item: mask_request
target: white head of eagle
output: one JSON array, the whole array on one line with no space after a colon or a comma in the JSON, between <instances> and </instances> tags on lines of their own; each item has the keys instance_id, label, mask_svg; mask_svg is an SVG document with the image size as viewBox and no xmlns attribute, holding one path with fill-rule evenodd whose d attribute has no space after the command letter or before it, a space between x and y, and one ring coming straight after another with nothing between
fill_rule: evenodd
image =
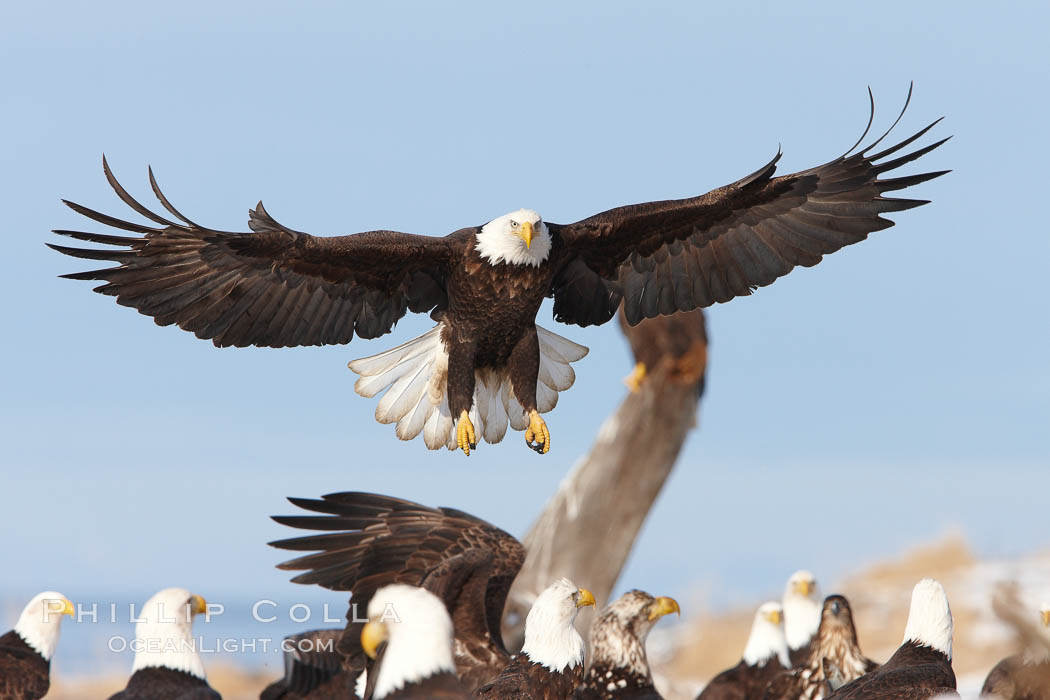
<instances>
[{"instance_id":1,"label":"white head of eagle","mask_svg":"<svg viewBox=\"0 0 1050 700\"><path fill-rule=\"evenodd\" d=\"M375 658L379 645L385 642L387 646L378 673L372 697L383 698L411 683L417 683L440 673L456 673L452 649L453 625L444 603L435 595L424 589L404 584L391 584L379 589L370 600L367 610L369 621L361 631L362 648L368 656ZM367 677L363 673L360 681L365 682Z\"/></svg>"},{"instance_id":2,"label":"white head of eagle","mask_svg":"<svg viewBox=\"0 0 1050 700\"><path fill-rule=\"evenodd\" d=\"M506 263L516 265L540 266L549 256L552 243L548 229L538 213L531 210L521 209L497 218L484 225L476 237L476 251L491 264Z\"/></svg>"},{"instance_id":3,"label":"white head of eagle","mask_svg":"<svg viewBox=\"0 0 1050 700\"><path fill-rule=\"evenodd\" d=\"M526 618L522 651L532 662L542 665L555 673L583 664L584 642L573 625L580 607L595 605L595 598L588 590L579 588L567 578L562 578L552 584L537 596Z\"/></svg>"},{"instance_id":4,"label":"white head of eagle","mask_svg":"<svg viewBox=\"0 0 1050 700\"><path fill-rule=\"evenodd\" d=\"M46 591L35 596L24 608L14 628L19 637L46 660L50 661L58 641L61 621L65 615L74 615L73 604L60 593L52 591Z\"/></svg>"},{"instance_id":5,"label":"white head of eagle","mask_svg":"<svg viewBox=\"0 0 1050 700\"><path fill-rule=\"evenodd\" d=\"M163 667L184 672L204 680L205 674L202 660L194 643L192 626L194 617L207 611L206 603L202 597L181 588L168 588L158 592L143 605L136 623L136 645L133 672L152 667Z\"/></svg>"}]
</instances>

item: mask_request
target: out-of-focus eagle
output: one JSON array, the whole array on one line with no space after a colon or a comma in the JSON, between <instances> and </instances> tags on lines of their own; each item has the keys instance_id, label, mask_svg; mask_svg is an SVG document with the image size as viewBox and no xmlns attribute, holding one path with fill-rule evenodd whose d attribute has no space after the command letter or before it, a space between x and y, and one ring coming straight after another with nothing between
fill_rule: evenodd
<instances>
[{"instance_id":1,"label":"out-of-focus eagle","mask_svg":"<svg viewBox=\"0 0 1050 700\"><path fill-rule=\"evenodd\" d=\"M59 639L61 622L65 615L73 616L75 612L72 603L61 594L53 591L46 591L35 596L24 608L14 628L0 637L0 698L15 700L36 700L45 696L50 686L50 663Z\"/></svg>"},{"instance_id":2,"label":"out-of-focus eagle","mask_svg":"<svg viewBox=\"0 0 1050 700\"><path fill-rule=\"evenodd\" d=\"M877 668L878 664L864 656L859 646L851 608L847 599L839 594L826 597L822 609L821 620L816 634L807 646L809 653L803 664L792 670L783 672L773 679L762 696L763 700L820 700L837 688Z\"/></svg>"},{"instance_id":3,"label":"out-of-focus eagle","mask_svg":"<svg viewBox=\"0 0 1050 700\"><path fill-rule=\"evenodd\" d=\"M923 579L914 586L903 643L885 664L847 683L826 696L826 700L922 700L941 697L959 697L956 691L956 680L952 665L953 619L945 592L940 583L932 579Z\"/></svg>"},{"instance_id":4,"label":"out-of-focus eagle","mask_svg":"<svg viewBox=\"0 0 1050 700\"><path fill-rule=\"evenodd\" d=\"M51 246L69 256L120 263L115 267L72 274L67 278L105 282L95 289L154 318L159 325L174 324L220 346L290 346L337 344L384 335L407 312L428 312L438 324L433 330L388 352L349 363L359 375L356 392L371 397L386 389L376 411L377 421L397 424L397 436L407 441L422 433L427 447L472 450L480 440L500 442L509 427L525 431L526 444L544 454L552 440L541 413L550 411L575 378L570 364L583 357L587 349L535 325L541 301L552 296L555 321L583 326L608 322L622 301L628 322L704 307L748 294L801 266L814 266L826 255L895 223L880 215L917 207L926 201L883 196L939 176L946 170L885 179L884 175L940 146L943 140L892 158L928 131L935 122L897 144L876 152L880 139L856 152L869 130L842 156L798 174L773 177L780 153L752 174L701 196L618 207L571 224L546 223L535 211L524 209L437 238L380 230L335 237L317 237L279 225L260 204L249 215L250 234L218 231L194 223L171 205L149 173L153 191L173 219L148 210L123 189L104 162L105 175L120 199L156 226L124 221L67 201L74 211L103 224L139 235L121 236L65 230L55 232L91 243L117 246L117 250Z\"/></svg>"}]
</instances>

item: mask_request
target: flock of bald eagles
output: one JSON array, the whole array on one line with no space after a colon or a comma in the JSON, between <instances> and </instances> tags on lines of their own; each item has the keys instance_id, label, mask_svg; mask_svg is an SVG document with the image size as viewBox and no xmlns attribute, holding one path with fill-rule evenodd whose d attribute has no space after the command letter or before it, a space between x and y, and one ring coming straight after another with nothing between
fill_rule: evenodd
<instances>
[{"instance_id":1,"label":"flock of bald eagles","mask_svg":"<svg viewBox=\"0 0 1050 700\"><path fill-rule=\"evenodd\" d=\"M526 444L541 455L551 450L551 431L543 417L576 378L571 367L588 349L534 324L543 299L554 299L554 320L583 327L608 322L620 308L627 325L730 301L895 223L881 215L915 208L926 201L884 196L932 180L948 171L883 177L939 147L946 139L902 153L937 123L874 153L889 131L859 151L874 116L874 101L867 130L846 154L809 170L775 177L779 157L740 180L697 197L618 207L570 224L553 224L526 208L439 238L384 231L321 238L283 226L259 204L250 214L249 233L221 231L198 225L172 206L149 173L150 184L166 215L144 206L117 182L104 159L104 174L118 197L150 225L124 220L67 201L75 213L133 236L60 229L54 233L103 248L50 246L73 258L114 261L117 266L63 276L103 282L95 291L222 347L341 344L385 335L406 312L429 313L438 326L393 350L350 363L362 396L382 395L375 418L395 425L398 438L472 454L481 442L498 443L509 429L523 431ZM336 698L452 700L458 698L658 698L644 649L648 633L662 616L680 612L677 601L634 590L605 606L591 626L589 651L574 625L579 608L598 604L591 593L566 579L555 580L537 596L525 621L523 647L515 654L504 647L501 626L508 592L525 559L525 548L511 535L469 514L374 494L343 493L291 502L311 513L274 519L311 533L271 544L301 554L280 567L300 572L293 581L352 593L345 629L303 632L286 657L286 675L262 692L261 699ZM901 647L881 665L862 655L848 601L840 595L817 599L813 577L801 571L790 580L782 602L760 606L739 664L712 679L698 697L708 700L836 700L931 697L956 694L952 657L953 621L943 586L929 578L916 583ZM204 700L220 697L207 683L203 661L191 642L193 618L207 609L203 599L183 589L165 589L146 602L135 630L140 643L127 686L111 700ZM63 616L76 610L59 592L44 592L28 603L13 630L0 638L0 700L43 698ZM1050 699L1046 653L1007 658L990 673L984 690L1001 698ZM1050 631L1050 609L1041 610L1041 626Z\"/></svg>"},{"instance_id":2,"label":"flock of bald eagles","mask_svg":"<svg viewBox=\"0 0 1050 700\"><path fill-rule=\"evenodd\" d=\"M300 572L292 581L352 592L345 628L308 631L288 638L285 676L262 691L261 700L344 699L456 700L470 698L546 700L659 699L645 652L648 634L661 617L681 612L677 601L633 589L606 606L595 618L590 631L590 658L585 661L585 643L574 624L580 608L598 604L591 592L562 577L538 594L526 618L522 650L511 655L503 645L500 626L509 589L525 558L525 549L514 537L482 520L452 508L432 508L397 498L365 493L338 493L318 499L290 499L312 514L274 517L279 522L312 533L271 543L274 547L304 553L278 567ZM715 676L698 695L699 700L839 700L958 697L952 665L953 620L945 590L937 580L923 579L914 586L902 644L884 664L868 659L860 649L849 601L839 594L820 599L811 573L800 570L789 579L781 602L767 602L758 608L739 664ZM204 599L175 587L155 594L137 616L134 669L125 689L109 700L215 700L221 696L207 684L204 666L193 641L193 618L207 610ZM62 618L76 607L58 592L44 592L28 603L13 630L0 638L0 698L26 700L45 696ZM1050 699L1050 605L1037 612L1045 644L1041 649L1003 659L987 676L982 694L1006 700Z\"/></svg>"}]
</instances>

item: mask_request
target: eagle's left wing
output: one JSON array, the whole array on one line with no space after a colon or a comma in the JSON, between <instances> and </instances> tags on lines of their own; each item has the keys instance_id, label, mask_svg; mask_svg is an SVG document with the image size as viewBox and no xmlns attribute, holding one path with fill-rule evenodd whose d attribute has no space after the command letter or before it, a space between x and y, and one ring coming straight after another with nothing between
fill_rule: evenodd
<instances>
[{"instance_id":1,"label":"eagle's left wing","mask_svg":"<svg viewBox=\"0 0 1050 700\"><path fill-rule=\"evenodd\" d=\"M423 236L383 230L329 237L315 236L283 226L268 214L261 203L250 213L249 232L225 232L199 225L178 212L161 192L150 170L150 180L155 196L175 220L157 214L139 203L118 183L103 158L106 179L122 201L156 226L122 220L71 202L65 203L78 213L101 224L137 234L128 236L59 229L54 233L116 249L83 248L49 244L55 250L77 258L117 262L117 266L65 275L69 279L104 281L95 291L115 297L119 304L134 307L160 325L175 325L219 346L281 347L348 343L355 337L374 338L388 332L407 311L426 312L447 307L445 283L449 262L464 244L467 230L441 237Z\"/></svg>"},{"instance_id":2,"label":"eagle's left wing","mask_svg":"<svg viewBox=\"0 0 1050 700\"><path fill-rule=\"evenodd\" d=\"M852 147L847 154L816 168L785 176L773 177L780 152L764 167L739 181L697 197L618 207L569 225L548 224L561 244L561 256L551 290L556 320L585 326L610 320L622 296L626 318L632 326L642 319L709 306L750 292L790 272L796 265L813 266L826 255L895 223L879 215L917 207L927 201L882 196L945 174L943 170L883 180L881 176L939 147L947 138L892 159L885 159L913 143L938 122L934 122L902 142L876 153L870 153L884 136L856 153Z\"/></svg>"}]
</instances>

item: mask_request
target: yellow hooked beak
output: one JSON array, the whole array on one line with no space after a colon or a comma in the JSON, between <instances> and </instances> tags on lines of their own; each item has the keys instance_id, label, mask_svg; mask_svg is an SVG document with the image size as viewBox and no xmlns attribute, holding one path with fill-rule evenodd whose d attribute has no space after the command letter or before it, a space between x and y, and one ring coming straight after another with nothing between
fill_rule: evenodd
<instances>
[{"instance_id":1,"label":"yellow hooked beak","mask_svg":"<svg viewBox=\"0 0 1050 700\"><path fill-rule=\"evenodd\" d=\"M1046 609L1041 611L1041 616L1042 624L1047 627L1050 627L1050 609Z\"/></svg>"},{"instance_id":2,"label":"yellow hooked beak","mask_svg":"<svg viewBox=\"0 0 1050 700\"><path fill-rule=\"evenodd\" d=\"M47 612L51 614L68 615L72 617L75 616L75 608L72 602L65 598L48 600L46 603Z\"/></svg>"},{"instance_id":3,"label":"yellow hooked beak","mask_svg":"<svg viewBox=\"0 0 1050 700\"><path fill-rule=\"evenodd\" d=\"M191 595L191 614L193 615L205 613L207 610L207 604L203 597L196 595Z\"/></svg>"},{"instance_id":4,"label":"yellow hooked beak","mask_svg":"<svg viewBox=\"0 0 1050 700\"><path fill-rule=\"evenodd\" d=\"M765 614L766 619L771 623L775 625L780 625L782 620L782 614L780 610L772 610Z\"/></svg>"},{"instance_id":5,"label":"yellow hooked beak","mask_svg":"<svg viewBox=\"0 0 1050 700\"><path fill-rule=\"evenodd\" d=\"M650 622L673 612L679 614L681 613L679 605L673 598L667 597L659 597L654 600L650 607L649 618Z\"/></svg>"},{"instance_id":6,"label":"yellow hooked beak","mask_svg":"<svg viewBox=\"0 0 1050 700\"><path fill-rule=\"evenodd\" d=\"M531 241L533 237L533 226L531 222L526 221L521 224L519 235L525 243L527 248L531 248Z\"/></svg>"},{"instance_id":7,"label":"yellow hooked beak","mask_svg":"<svg viewBox=\"0 0 1050 700\"><path fill-rule=\"evenodd\" d=\"M361 634L361 645L363 650L370 658L375 659L377 655L377 650L380 645L387 640L387 630L384 623L376 621L370 621L364 625Z\"/></svg>"},{"instance_id":8,"label":"yellow hooked beak","mask_svg":"<svg viewBox=\"0 0 1050 700\"><path fill-rule=\"evenodd\" d=\"M808 597L814 589L814 585L813 581L803 580L795 582L795 589L802 595Z\"/></svg>"},{"instance_id":9,"label":"yellow hooked beak","mask_svg":"<svg viewBox=\"0 0 1050 700\"><path fill-rule=\"evenodd\" d=\"M576 605L578 609L586 606L596 606L596 601L594 596L588 589L579 589L579 597Z\"/></svg>"}]
</instances>

